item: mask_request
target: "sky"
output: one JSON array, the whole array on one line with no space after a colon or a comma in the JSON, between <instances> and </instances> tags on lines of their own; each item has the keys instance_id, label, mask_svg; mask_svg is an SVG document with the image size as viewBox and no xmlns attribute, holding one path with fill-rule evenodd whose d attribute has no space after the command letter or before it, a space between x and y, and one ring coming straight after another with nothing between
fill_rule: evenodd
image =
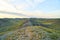
<instances>
[{"instance_id":1,"label":"sky","mask_svg":"<svg viewBox=\"0 0 60 40\"><path fill-rule=\"evenodd\" d=\"M0 18L60 18L60 0L0 0ZM5 15L6 15L6 16L5 17Z\"/></svg>"}]
</instances>

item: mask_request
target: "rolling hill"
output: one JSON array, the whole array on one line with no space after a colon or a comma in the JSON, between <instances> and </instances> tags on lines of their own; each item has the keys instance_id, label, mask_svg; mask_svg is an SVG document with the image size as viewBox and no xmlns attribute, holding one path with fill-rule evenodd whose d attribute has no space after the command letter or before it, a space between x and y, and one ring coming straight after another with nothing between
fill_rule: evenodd
<instances>
[{"instance_id":1,"label":"rolling hill","mask_svg":"<svg viewBox=\"0 0 60 40\"><path fill-rule=\"evenodd\" d=\"M5 19L0 19L0 40L60 40L60 19L49 19L35 18L13 18L15 19L11 18L3 18Z\"/></svg>"}]
</instances>

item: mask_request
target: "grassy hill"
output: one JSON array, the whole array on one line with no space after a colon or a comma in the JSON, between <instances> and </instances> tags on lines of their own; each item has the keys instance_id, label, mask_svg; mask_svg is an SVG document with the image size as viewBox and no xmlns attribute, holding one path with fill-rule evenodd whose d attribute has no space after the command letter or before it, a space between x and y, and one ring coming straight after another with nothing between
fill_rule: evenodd
<instances>
[{"instance_id":1,"label":"grassy hill","mask_svg":"<svg viewBox=\"0 0 60 40\"><path fill-rule=\"evenodd\" d=\"M42 25L41 26L53 29L58 30L60 31L60 19L43 19L35 18L33 19L34 18L30 19L32 22L32 24L36 25L37 23L37 27L38 26Z\"/></svg>"},{"instance_id":2,"label":"grassy hill","mask_svg":"<svg viewBox=\"0 0 60 40\"><path fill-rule=\"evenodd\" d=\"M19 29L21 30L16 31L9 35L5 35L7 36L3 39L6 40L60 40L60 35L56 30L50 29L44 27L38 26L33 26L31 27L29 26L23 29Z\"/></svg>"},{"instance_id":3,"label":"grassy hill","mask_svg":"<svg viewBox=\"0 0 60 40\"><path fill-rule=\"evenodd\" d=\"M13 19L8 19L4 18L6 19L0 19L0 35L4 34L5 33L10 31L15 30L21 27L26 20L24 19L17 19L19 18Z\"/></svg>"},{"instance_id":4,"label":"grassy hill","mask_svg":"<svg viewBox=\"0 0 60 40\"><path fill-rule=\"evenodd\" d=\"M28 18L30 19L26 18L20 18L10 19L6 18L4 19L0 19L0 40L60 40L60 19L48 19L34 18Z\"/></svg>"}]
</instances>

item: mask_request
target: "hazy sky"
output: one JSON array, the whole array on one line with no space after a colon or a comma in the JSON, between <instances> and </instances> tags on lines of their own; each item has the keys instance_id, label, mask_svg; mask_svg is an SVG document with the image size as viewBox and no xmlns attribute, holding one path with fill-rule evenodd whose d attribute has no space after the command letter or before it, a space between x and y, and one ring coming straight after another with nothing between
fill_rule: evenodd
<instances>
[{"instance_id":1,"label":"hazy sky","mask_svg":"<svg viewBox=\"0 0 60 40\"><path fill-rule=\"evenodd\" d=\"M0 0L0 11L3 11L1 12L0 13L0 18L11 18L9 17L13 18L20 17L18 18L30 17L43 18L60 18L60 0ZM13 13L8 13L11 12ZM6 16L4 16L5 14ZM4 12L5 12L5 13L4 14ZM8 15L9 16L7 16L7 15Z\"/></svg>"}]
</instances>

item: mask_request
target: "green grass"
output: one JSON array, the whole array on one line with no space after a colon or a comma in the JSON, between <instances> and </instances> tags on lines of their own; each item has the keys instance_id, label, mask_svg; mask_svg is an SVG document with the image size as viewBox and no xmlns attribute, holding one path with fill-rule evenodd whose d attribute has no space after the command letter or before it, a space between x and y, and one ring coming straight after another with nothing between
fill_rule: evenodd
<instances>
[{"instance_id":1,"label":"green grass","mask_svg":"<svg viewBox=\"0 0 60 40\"><path fill-rule=\"evenodd\" d=\"M4 25L0 26L0 35L4 34L5 33L10 31L13 31L21 27L24 22L25 22L24 20L14 20L14 19L8 19L8 21L4 19L2 20L3 23L2 23ZM5 20L4 22L3 22L3 20ZM6 21L6 22L5 21Z\"/></svg>"},{"instance_id":2,"label":"green grass","mask_svg":"<svg viewBox=\"0 0 60 40\"><path fill-rule=\"evenodd\" d=\"M31 40L35 39L35 40L47 40L50 39L50 40L58 40L58 38L60 38L59 32L58 34L56 30L48 29L49 28L41 27L41 26L32 26L32 27L29 26L23 29L19 30L10 35L7 35L5 39L7 40L11 38L13 40L19 39L19 38L23 40L23 38L21 37L21 35L27 40L29 38L29 40L31 39ZM30 35L32 38L29 37L28 34ZM21 34L21 33L23 33ZM27 31L27 32L26 31ZM27 34L26 34L27 33ZM25 35L25 36L24 35ZM46 39L47 38L47 39Z\"/></svg>"},{"instance_id":3,"label":"green grass","mask_svg":"<svg viewBox=\"0 0 60 40\"><path fill-rule=\"evenodd\" d=\"M7 34L6 37L2 39L7 40L15 40L19 39L20 40L20 39L24 40L58 40L60 37L60 19L33 19L35 18L29 20L33 20L31 21L32 25L34 23L43 23L41 24L46 25L46 26L40 26L42 25L38 26L39 25L32 26L34 25L30 26L27 26L22 28L22 25L25 24L23 23L29 19L1 19L0 20L0 36L5 35L3 34ZM13 33L12 34L8 34L8 33L12 32L13 30ZM48 27L46 27L47 25L48 25ZM18 31L16 31L17 29ZM20 30L18 30L18 29L19 29ZM22 37L23 37L23 38L22 39ZM26 39L24 39L24 38L25 38Z\"/></svg>"}]
</instances>

